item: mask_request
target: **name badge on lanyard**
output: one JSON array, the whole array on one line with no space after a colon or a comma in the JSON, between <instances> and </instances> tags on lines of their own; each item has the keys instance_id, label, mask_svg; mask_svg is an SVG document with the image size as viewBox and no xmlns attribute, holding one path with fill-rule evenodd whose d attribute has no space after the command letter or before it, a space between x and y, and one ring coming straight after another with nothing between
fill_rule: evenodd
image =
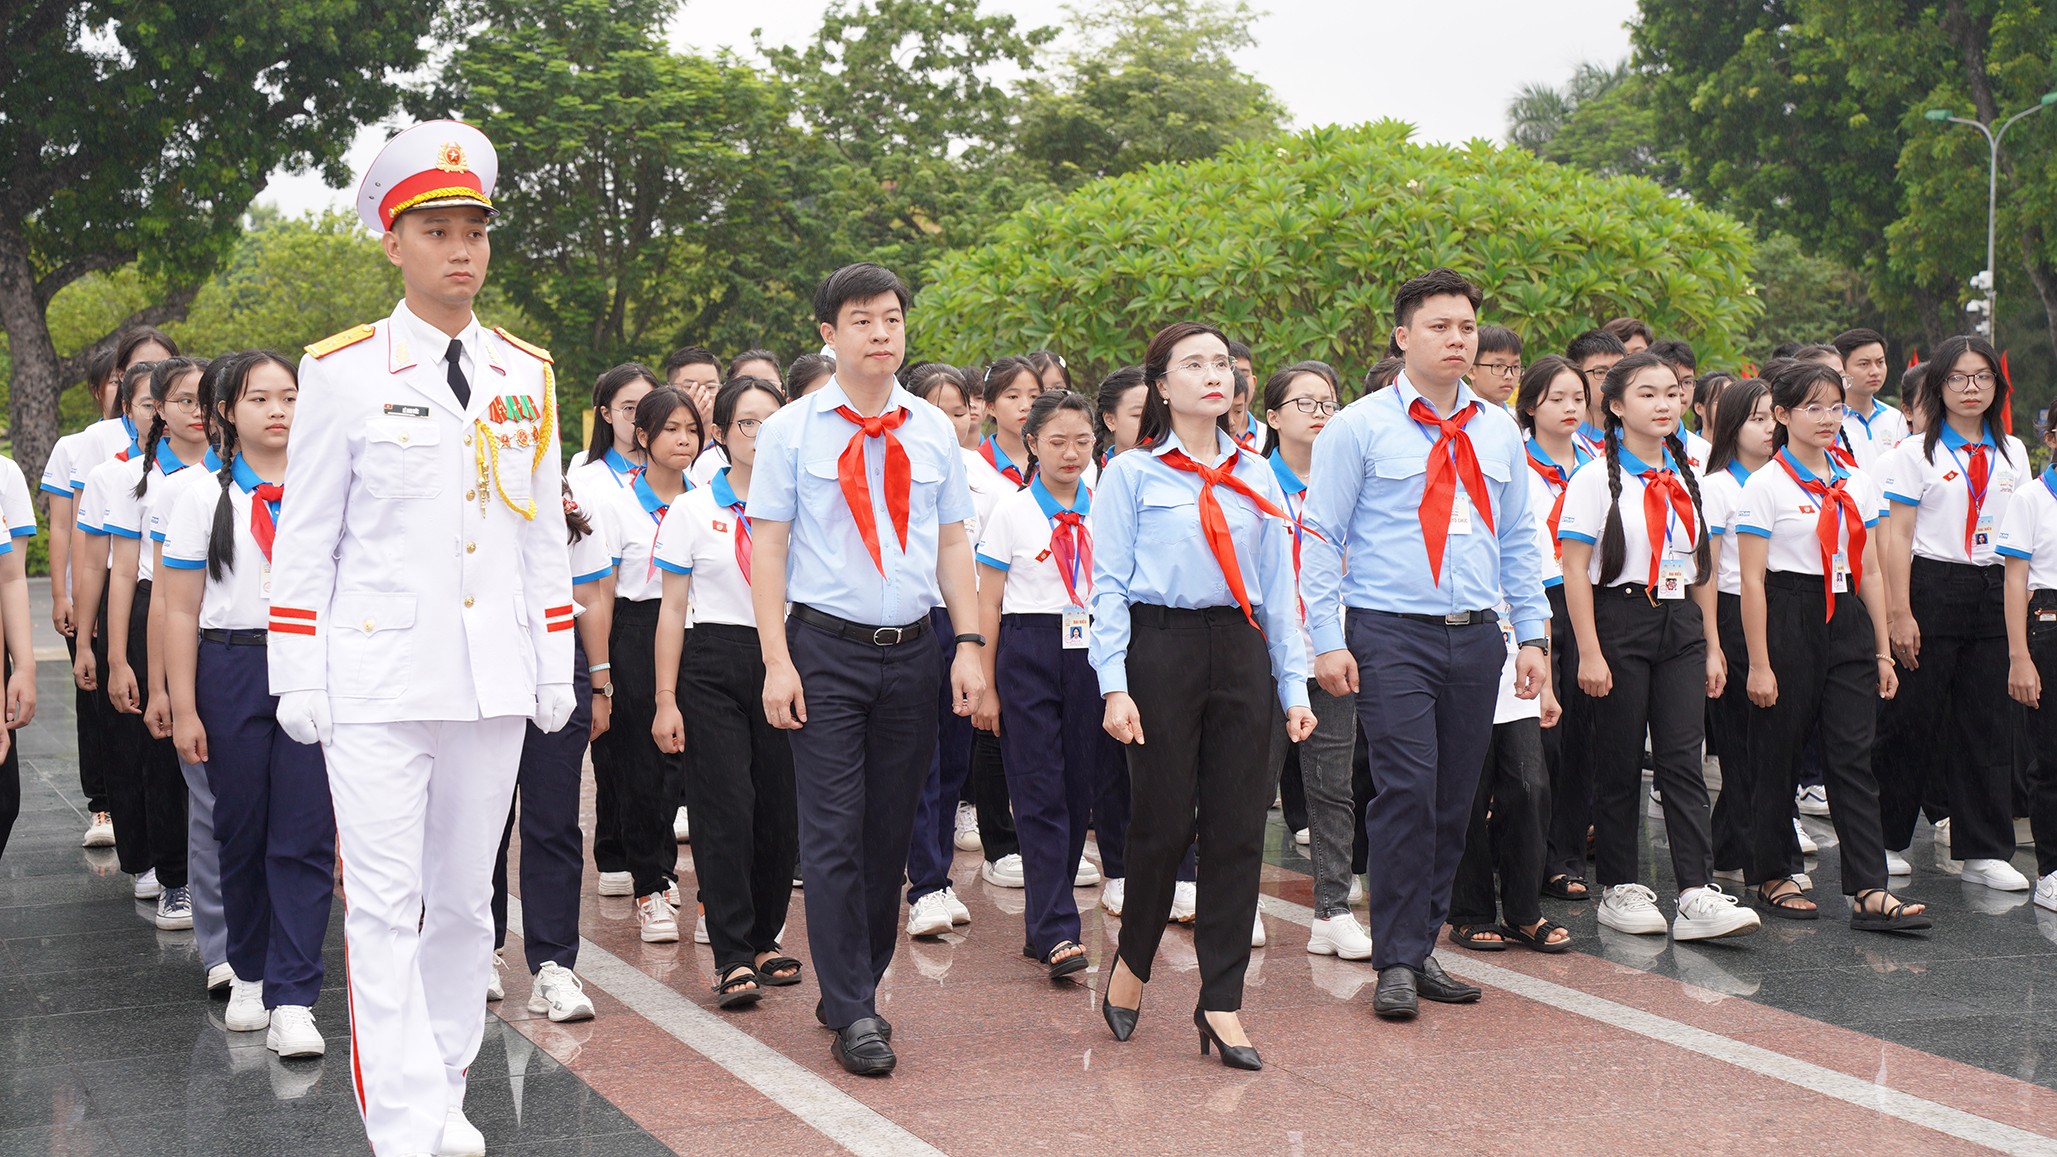
<instances>
[{"instance_id":1,"label":"name badge on lanyard","mask_svg":"<svg viewBox=\"0 0 2057 1157\"><path fill-rule=\"evenodd\" d=\"M264 599L269 600L272 588L272 569L269 559L263 559L260 566L261 588Z\"/></svg>"},{"instance_id":2,"label":"name badge on lanyard","mask_svg":"<svg viewBox=\"0 0 2057 1157\"><path fill-rule=\"evenodd\" d=\"M1976 520L1974 530L1973 543L1974 547L1982 547L1990 545L1995 531L1995 516L1981 511Z\"/></svg>"},{"instance_id":3,"label":"name badge on lanyard","mask_svg":"<svg viewBox=\"0 0 2057 1157\"><path fill-rule=\"evenodd\" d=\"M1850 572L1847 551L1837 551L1832 557L1832 588L1834 593L1848 593Z\"/></svg>"},{"instance_id":4,"label":"name badge on lanyard","mask_svg":"<svg viewBox=\"0 0 2057 1157\"><path fill-rule=\"evenodd\" d=\"M1665 555L1660 559L1657 598L1664 600L1680 600L1686 597L1688 582L1688 557L1679 555Z\"/></svg>"},{"instance_id":5,"label":"name badge on lanyard","mask_svg":"<svg viewBox=\"0 0 2057 1157\"><path fill-rule=\"evenodd\" d=\"M1088 645L1088 633L1090 621L1090 614L1082 608L1072 607L1066 609L1062 615L1062 649L1085 649Z\"/></svg>"},{"instance_id":6,"label":"name badge on lanyard","mask_svg":"<svg viewBox=\"0 0 2057 1157\"><path fill-rule=\"evenodd\" d=\"M1471 500L1460 486L1454 494L1448 530L1449 535L1468 535L1473 532Z\"/></svg>"}]
</instances>

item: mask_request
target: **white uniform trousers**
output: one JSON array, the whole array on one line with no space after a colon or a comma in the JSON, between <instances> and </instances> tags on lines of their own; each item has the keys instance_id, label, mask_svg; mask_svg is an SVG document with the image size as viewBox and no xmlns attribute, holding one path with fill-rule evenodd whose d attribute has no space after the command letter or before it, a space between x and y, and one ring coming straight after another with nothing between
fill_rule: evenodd
<instances>
[{"instance_id":1,"label":"white uniform trousers","mask_svg":"<svg viewBox=\"0 0 2057 1157\"><path fill-rule=\"evenodd\" d=\"M514 787L527 720L510 716L480 720L336 724L326 755L342 864L353 1081L369 1142L379 1156L437 1152L448 1110L463 1105L465 1071L480 1047L493 945L491 872Z\"/></svg>"}]
</instances>

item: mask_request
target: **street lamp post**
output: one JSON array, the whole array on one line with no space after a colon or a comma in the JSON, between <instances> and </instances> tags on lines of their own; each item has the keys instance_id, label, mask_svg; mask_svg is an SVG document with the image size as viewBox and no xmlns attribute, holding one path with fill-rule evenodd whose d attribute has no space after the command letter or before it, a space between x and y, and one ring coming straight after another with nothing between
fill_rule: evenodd
<instances>
[{"instance_id":1,"label":"street lamp post","mask_svg":"<svg viewBox=\"0 0 2057 1157\"><path fill-rule=\"evenodd\" d=\"M2037 104L2020 111L2000 124L1997 130L1979 120L1955 116L1950 109L1929 109L1924 114L1927 120L1967 125L1979 130L1989 142L1989 183L1987 245L1988 252L1982 287L1975 278L1973 286L1985 289L1986 337L1997 345L1996 278L1996 244L1997 170L2000 146L2006 132L2017 122L2057 103L2057 90L2043 94Z\"/></svg>"}]
</instances>

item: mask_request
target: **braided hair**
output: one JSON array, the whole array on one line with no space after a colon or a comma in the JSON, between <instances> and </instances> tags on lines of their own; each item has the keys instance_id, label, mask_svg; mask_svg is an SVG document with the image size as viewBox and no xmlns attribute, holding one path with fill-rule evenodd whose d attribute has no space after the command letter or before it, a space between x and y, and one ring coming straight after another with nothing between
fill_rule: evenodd
<instances>
[{"instance_id":1,"label":"braided hair","mask_svg":"<svg viewBox=\"0 0 2057 1157\"><path fill-rule=\"evenodd\" d=\"M1602 389L1602 405L1605 421L1604 451L1611 499L1601 539L1601 565L1599 585L1609 585L1620 575L1625 564L1625 533L1619 508L1621 489L1620 449L1622 421L1610 404L1624 399L1630 380L1639 371L1655 367L1670 368L1662 359L1645 351L1624 358L1607 373ZM1693 586L1705 581L1710 563L1710 548L1706 531L1702 501L1696 476L1687 465L1684 443L1676 428L1663 441L1692 500L1697 530ZM1661 552L1663 543L1650 543L1653 552Z\"/></svg>"},{"instance_id":2,"label":"braided hair","mask_svg":"<svg viewBox=\"0 0 2057 1157\"><path fill-rule=\"evenodd\" d=\"M275 351L255 350L218 357L200 381L200 403L210 423L221 464L216 474L220 491L213 515L206 560L209 580L220 582L235 568L236 540L234 510L231 494L239 436L232 414L257 367L276 365L297 385L297 373L293 364Z\"/></svg>"},{"instance_id":3,"label":"braided hair","mask_svg":"<svg viewBox=\"0 0 2057 1157\"><path fill-rule=\"evenodd\" d=\"M149 377L149 387L155 407L147 436L141 440L144 448L143 470L133 493L138 499L145 496L157 458L160 443L165 436L167 425L164 413L165 400L178 381L189 373L200 372L203 378L210 363L205 359L176 356L155 363Z\"/></svg>"}]
</instances>

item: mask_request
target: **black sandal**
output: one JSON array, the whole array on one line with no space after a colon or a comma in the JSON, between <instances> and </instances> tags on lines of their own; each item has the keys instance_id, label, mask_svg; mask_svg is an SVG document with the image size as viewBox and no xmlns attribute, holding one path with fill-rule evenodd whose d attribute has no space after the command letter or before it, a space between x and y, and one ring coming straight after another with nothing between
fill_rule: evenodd
<instances>
[{"instance_id":1,"label":"black sandal","mask_svg":"<svg viewBox=\"0 0 2057 1157\"><path fill-rule=\"evenodd\" d=\"M771 955L755 965L760 986L781 987L800 984L802 962L789 956L781 955Z\"/></svg>"},{"instance_id":2,"label":"black sandal","mask_svg":"<svg viewBox=\"0 0 2057 1157\"><path fill-rule=\"evenodd\" d=\"M1849 924L1855 930L1901 933L1921 931L1932 927L1932 920L1923 912L1911 912L1907 910L1909 906L1883 889L1865 889L1854 896ZM1875 913L1864 911L1863 904L1868 895L1885 893L1891 900L1891 906Z\"/></svg>"},{"instance_id":3,"label":"black sandal","mask_svg":"<svg viewBox=\"0 0 2057 1157\"><path fill-rule=\"evenodd\" d=\"M1564 927L1546 919L1542 921L1533 935L1526 932L1519 926L1514 924L1503 925L1500 930L1504 937L1540 953L1556 954L1568 951L1572 945L1569 934L1562 942L1551 942L1550 937L1554 931L1561 930L1567 931Z\"/></svg>"},{"instance_id":4,"label":"black sandal","mask_svg":"<svg viewBox=\"0 0 2057 1157\"><path fill-rule=\"evenodd\" d=\"M1541 891L1543 896L1559 900L1575 902L1590 899L1592 895L1590 883L1582 876L1564 874L1549 878L1543 885ZM1586 890L1579 892L1573 892L1568 889L1573 883Z\"/></svg>"},{"instance_id":5,"label":"black sandal","mask_svg":"<svg viewBox=\"0 0 2057 1157\"><path fill-rule=\"evenodd\" d=\"M1778 918L1797 921L1811 921L1819 918L1818 906L1803 908L1789 901L1798 900L1813 901L1792 877L1779 877L1765 882L1757 886L1757 897L1759 904L1768 914ZM1791 885L1793 890L1772 894L1765 890L1777 888L1782 885Z\"/></svg>"},{"instance_id":6,"label":"black sandal","mask_svg":"<svg viewBox=\"0 0 2057 1157\"><path fill-rule=\"evenodd\" d=\"M760 1000L763 995L758 974L751 965L736 965L726 972L723 979L714 986L718 1007L727 1009L750 1006ZM753 986L748 988L742 988L746 984Z\"/></svg>"},{"instance_id":7,"label":"black sandal","mask_svg":"<svg viewBox=\"0 0 2057 1157\"><path fill-rule=\"evenodd\" d=\"M1085 970L1089 964L1086 951L1082 945L1070 940L1060 942L1044 955L1043 961L1048 971L1048 978L1054 981ZM1067 949L1077 949L1071 955L1061 956Z\"/></svg>"},{"instance_id":8,"label":"black sandal","mask_svg":"<svg viewBox=\"0 0 2057 1157\"><path fill-rule=\"evenodd\" d=\"M1449 936L1452 943L1473 951L1484 952L1504 951L1507 947L1506 930L1497 924L1467 924L1463 925L1451 925ZM1499 940L1490 941L1479 939L1482 934L1494 934L1500 936Z\"/></svg>"}]
</instances>

